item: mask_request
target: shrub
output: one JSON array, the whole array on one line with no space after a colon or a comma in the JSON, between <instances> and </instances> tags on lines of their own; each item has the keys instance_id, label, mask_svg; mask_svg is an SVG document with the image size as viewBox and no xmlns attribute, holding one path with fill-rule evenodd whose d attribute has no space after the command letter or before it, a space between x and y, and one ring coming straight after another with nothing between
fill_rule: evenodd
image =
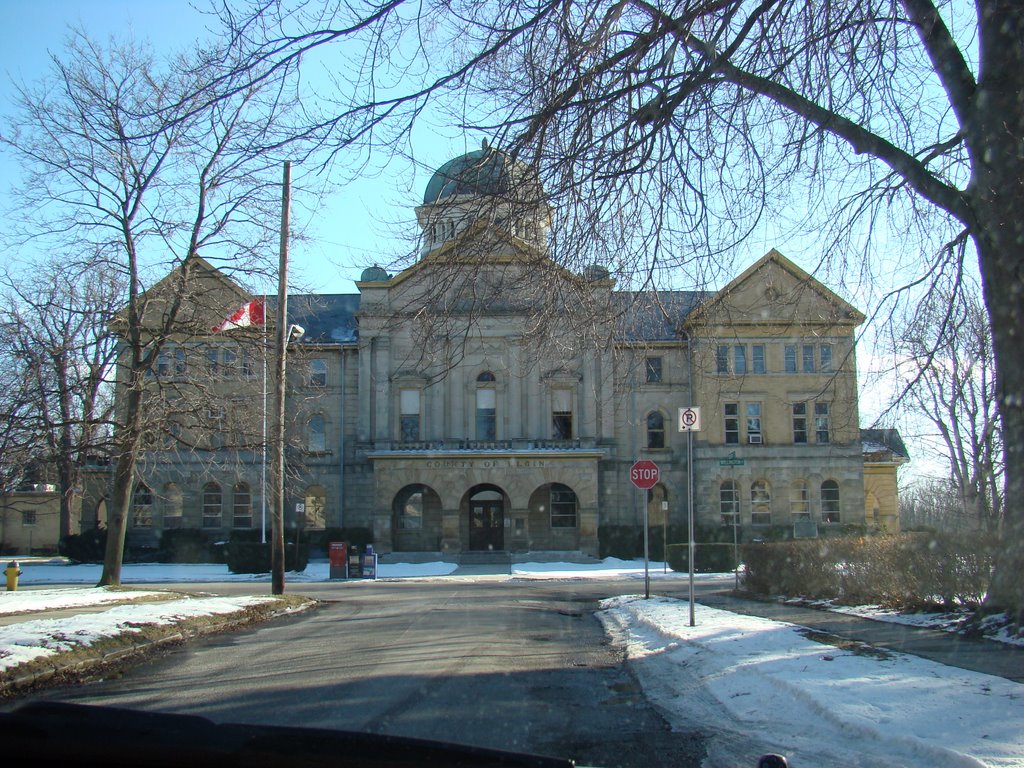
<instances>
[{"instance_id":1,"label":"shrub","mask_svg":"<svg viewBox=\"0 0 1024 768\"><path fill-rule=\"evenodd\" d=\"M58 549L60 554L75 562L91 563L98 562L103 562L105 555L107 532L107 528L97 528L77 534L72 534L61 538Z\"/></svg>"},{"instance_id":2,"label":"shrub","mask_svg":"<svg viewBox=\"0 0 1024 768\"><path fill-rule=\"evenodd\" d=\"M199 529L183 529L165 529L161 535L158 556L159 562L174 563L205 563L214 561L211 551L211 544L206 533Z\"/></svg>"},{"instance_id":3,"label":"shrub","mask_svg":"<svg viewBox=\"0 0 1024 768\"><path fill-rule=\"evenodd\" d=\"M598 528L599 558L613 557L625 560L630 560L643 555L643 533L642 526L628 525L600 525Z\"/></svg>"},{"instance_id":4,"label":"shrub","mask_svg":"<svg viewBox=\"0 0 1024 768\"><path fill-rule=\"evenodd\" d=\"M271 569L271 544L240 540L234 538L227 544L227 562L229 569L232 573L269 573ZM308 564L308 545L302 544L297 548L293 542L285 542L285 571L303 572Z\"/></svg>"},{"instance_id":5,"label":"shrub","mask_svg":"<svg viewBox=\"0 0 1024 768\"><path fill-rule=\"evenodd\" d=\"M987 590L992 561L991 544L982 538L915 533L886 536L807 540L780 543L743 545L742 556L746 566L745 587L753 592L769 595L799 596L818 599L833 599L852 604L866 603L914 609L939 605L947 607L981 602Z\"/></svg>"}]
</instances>

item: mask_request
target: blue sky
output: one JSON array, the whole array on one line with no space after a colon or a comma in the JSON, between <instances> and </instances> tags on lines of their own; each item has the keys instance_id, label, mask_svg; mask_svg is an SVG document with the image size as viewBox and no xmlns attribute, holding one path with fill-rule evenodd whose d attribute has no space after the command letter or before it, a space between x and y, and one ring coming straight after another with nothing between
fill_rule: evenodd
<instances>
[{"instance_id":1,"label":"blue sky","mask_svg":"<svg viewBox=\"0 0 1024 768\"><path fill-rule=\"evenodd\" d=\"M356 292L353 283L363 268L375 263L386 265L408 250L406 238L417 230L412 209L430 174L422 167L416 172L406 164L394 163L382 173L374 174L323 199L293 199L293 227L305 230L305 236L292 245L292 283L294 290L345 293ZM9 113L12 95L11 80L36 81L47 72L50 52L61 52L69 27L81 26L97 41L104 42L112 35L149 41L157 51L175 51L209 35L210 22L185 0L34 0L30 2L0 0L0 110ZM416 135L417 161L434 168L466 150L465 142L425 130ZM12 185L18 181L18 168L7 156L0 152L0 206L4 202Z\"/></svg>"}]
</instances>

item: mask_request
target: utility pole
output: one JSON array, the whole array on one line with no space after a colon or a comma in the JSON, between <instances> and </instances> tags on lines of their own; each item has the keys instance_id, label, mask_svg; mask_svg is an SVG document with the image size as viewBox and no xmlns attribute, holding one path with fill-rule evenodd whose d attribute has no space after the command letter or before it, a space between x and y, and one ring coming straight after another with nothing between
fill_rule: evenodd
<instances>
[{"instance_id":1,"label":"utility pole","mask_svg":"<svg viewBox=\"0 0 1024 768\"><path fill-rule=\"evenodd\" d=\"M276 318L277 342L276 417L274 421L273 458L274 488L273 494L271 558L272 582L272 594L279 595L284 593L285 552L284 547L284 517L285 495L284 490L285 468L285 402L286 360L289 329L287 322L288 252L290 207L290 188L291 162L285 160L283 173L279 263L278 302Z\"/></svg>"}]
</instances>

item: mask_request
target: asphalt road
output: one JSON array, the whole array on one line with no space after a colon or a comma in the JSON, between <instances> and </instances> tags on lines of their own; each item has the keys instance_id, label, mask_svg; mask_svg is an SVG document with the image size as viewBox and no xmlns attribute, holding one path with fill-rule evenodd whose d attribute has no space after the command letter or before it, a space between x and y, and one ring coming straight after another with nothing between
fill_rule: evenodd
<instances>
[{"instance_id":1,"label":"asphalt road","mask_svg":"<svg viewBox=\"0 0 1024 768\"><path fill-rule=\"evenodd\" d=\"M610 585L581 582L522 582L446 579L433 581L296 585L290 590L315 595L326 602L315 611L247 631L208 638L160 655L111 679L40 694L35 700L54 700L202 715L217 722L303 726L397 734L572 758L585 765L699 767L705 750L701 731L672 732L647 700L593 614L598 597L608 596ZM259 591L251 585L220 585L220 592ZM621 584L620 590L636 592L636 584Z\"/></svg>"}]
</instances>

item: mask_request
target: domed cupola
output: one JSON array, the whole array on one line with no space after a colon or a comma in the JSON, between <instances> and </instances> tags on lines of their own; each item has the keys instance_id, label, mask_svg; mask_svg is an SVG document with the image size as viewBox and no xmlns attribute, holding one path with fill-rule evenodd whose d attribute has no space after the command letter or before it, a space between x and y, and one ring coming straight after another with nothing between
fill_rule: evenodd
<instances>
[{"instance_id":1,"label":"domed cupola","mask_svg":"<svg viewBox=\"0 0 1024 768\"><path fill-rule=\"evenodd\" d=\"M381 266L375 265L362 270L360 282L386 282L390 279L390 275Z\"/></svg>"},{"instance_id":2,"label":"domed cupola","mask_svg":"<svg viewBox=\"0 0 1024 768\"><path fill-rule=\"evenodd\" d=\"M531 167L492 147L484 140L481 149L464 154L445 163L431 177L425 189L423 203L417 210L417 218L423 233L421 254L425 255L456 239L465 230L482 220L536 246L543 246L550 216L537 176Z\"/></svg>"}]
</instances>

